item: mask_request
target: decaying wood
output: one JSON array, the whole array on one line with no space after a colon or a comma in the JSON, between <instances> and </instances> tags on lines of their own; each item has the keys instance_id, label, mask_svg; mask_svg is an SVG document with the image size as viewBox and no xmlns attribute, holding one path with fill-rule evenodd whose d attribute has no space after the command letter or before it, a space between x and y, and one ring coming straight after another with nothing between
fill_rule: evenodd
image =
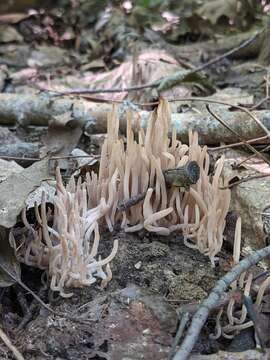
<instances>
[{"instance_id":1,"label":"decaying wood","mask_svg":"<svg viewBox=\"0 0 270 360\"><path fill-rule=\"evenodd\" d=\"M67 97L62 98L44 95L0 94L0 125L12 125L23 122L30 125L46 126L53 116L60 115L71 110L73 120L87 126L88 133L105 133L107 124L107 115L111 108L111 104L103 103L95 103L80 99ZM211 115L188 113L173 113L171 125L177 130L178 136L183 142L188 142L188 129L199 132L199 143L211 145L218 144L221 142L226 143L238 142L238 138L216 121ZM257 138L265 135L264 131L246 113L238 111L232 112L225 108L218 111L224 121L242 137L246 140ZM270 111L265 110L252 112L266 127L270 129ZM141 119L143 128L145 128L149 117L149 112L145 111L139 111L136 117ZM125 133L125 113L119 110L120 120L120 130ZM134 130L136 130L137 121L134 121ZM268 143L265 139L260 143Z\"/></svg>"},{"instance_id":2,"label":"decaying wood","mask_svg":"<svg viewBox=\"0 0 270 360\"><path fill-rule=\"evenodd\" d=\"M74 120L83 124L83 125L87 122L93 122L93 132L100 132L98 133L106 132L106 117L111 108L111 104L100 104L77 99L56 97L46 94L35 95L15 94L0 94L0 125L13 125L17 123L27 126L27 125L46 126L53 116L61 115L68 112L72 112L72 116ZM98 123L98 131L96 131L95 126Z\"/></svg>"}]
</instances>

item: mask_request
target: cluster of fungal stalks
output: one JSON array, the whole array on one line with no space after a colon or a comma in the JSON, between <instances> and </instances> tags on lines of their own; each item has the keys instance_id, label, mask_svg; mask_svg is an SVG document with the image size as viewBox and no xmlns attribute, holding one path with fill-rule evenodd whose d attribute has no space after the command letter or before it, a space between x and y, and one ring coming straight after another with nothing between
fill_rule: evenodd
<instances>
[{"instance_id":1,"label":"cluster of fungal stalks","mask_svg":"<svg viewBox=\"0 0 270 360\"><path fill-rule=\"evenodd\" d=\"M108 117L108 134L102 148L99 173L88 173L84 183L79 179L76 185L73 177L65 188L58 170L57 175L57 192L54 202L54 212L52 225L48 226L45 199L41 206L41 215L36 207L36 215L39 225L38 230L34 230L24 216L25 224L33 234L33 240L25 243L17 252L21 260L28 264L47 269L51 282L51 288L60 292L61 296L71 296L64 292L64 288L91 285L97 277L102 278L104 287L111 277L109 264L117 251L117 240L112 246L112 254L107 258L102 260L97 258L101 226L106 226L111 232L117 223L126 232L134 232L144 228L150 232L165 236L175 231L183 234L185 245L198 250L209 257L214 264L215 255L221 250L226 217L230 201L230 190L219 188L225 184L221 177L224 158L220 158L216 164L214 175L209 175L209 159L206 146L202 147L198 145L198 134L190 132L189 146L177 141L176 132L172 131L172 139L168 138L171 116L168 103L162 99L159 107L151 114L146 132L141 128L135 133L132 128L132 113L127 113L127 129L126 144L119 137L119 121L115 107ZM197 163L199 174L195 167L189 184L181 183L177 177L177 169L191 163ZM128 208L123 204L134 198L140 199ZM101 269L106 264L106 273ZM167 170L176 168L176 172ZM193 178L199 181L194 184Z\"/></svg>"},{"instance_id":2,"label":"cluster of fungal stalks","mask_svg":"<svg viewBox=\"0 0 270 360\"><path fill-rule=\"evenodd\" d=\"M108 209L104 217L109 230L113 229L114 224L121 223L121 227L127 232L134 232L144 228L149 231L166 236L173 232L181 232L184 236L184 241L187 246L198 250L209 257L213 263L215 256L220 250L223 240L223 232L225 225L225 218L228 211L230 200L230 189L219 189L224 183L221 177L221 173L224 161L223 157L216 163L214 176L209 176L209 157L206 146L199 146L197 133L190 132L189 147L177 140L175 131L172 132L172 139L168 138L171 116L168 103L163 99L157 110L152 113L145 134L143 129L139 129L137 142L132 127L132 113L127 115L127 132L126 149L123 140L118 138L119 121L114 108L108 119L108 135L103 145L99 174L88 174L87 181L90 208L98 206L101 199L105 199ZM189 191L185 191L188 184L177 184L177 170L175 174L176 178L168 187L166 180L166 171L181 167L191 161L198 163L200 174L197 183L188 187ZM142 201L125 210L122 203L141 194L146 194Z\"/></svg>"}]
</instances>

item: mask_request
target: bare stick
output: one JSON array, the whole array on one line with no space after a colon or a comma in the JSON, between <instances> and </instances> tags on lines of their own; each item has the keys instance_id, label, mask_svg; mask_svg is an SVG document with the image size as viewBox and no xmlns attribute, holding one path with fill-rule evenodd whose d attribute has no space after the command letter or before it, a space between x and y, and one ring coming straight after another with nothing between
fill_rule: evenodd
<instances>
[{"instance_id":1,"label":"bare stick","mask_svg":"<svg viewBox=\"0 0 270 360\"><path fill-rule=\"evenodd\" d=\"M237 164L237 168L239 168L241 166L247 161L255 157L255 154L253 154L247 157L247 158L243 160L239 163ZM260 153L268 151L270 149L270 145L267 146L263 149L260 151Z\"/></svg>"},{"instance_id":2,"label":"bare stick","mask_svg":"<svg viewBox=\"0 0 270 360\"><path fill-rule=\"evenodd\" d=\"M208 151L215 151L224 150L224 149L236 147L244 145L244 142L239 142L237 143L229 144L217 147L212 148L208 148ZM245 141L250 144L252 143L256 143L262 140L266 140L268 137L266 134L265 136Z\"/></svg>"},{"instance_id":3,"label":"bare stick","mask_svg":"<svg viewBox=\"0 0 270 360\"><path fill-rule=\"evenodd\" d=\"M207 299L205 299L193 317L192 322L188 330L187 334L182 343L179 349L173 358L173 360L186 360L191 352L197 340L201 330L212 308L216 306L222 294L226 291L230 284L234 281L244 272L266 257L270 255L270 245L264 248L257 251L250 255L246 258L241 261L235 266L223 277L219 280L209 295Z\"/></svg>"},{"instance_id":4,"label":"bare stick","mask_svg":"<svg viewBox=\"0 0 270 360\"><path fill-rule=\"evenodd\" d=\"M25 360L24 358L17 348L13 345L8 337L0 327L0 337L5 344L13 354L16 359L19 360Z\"/></svg>"},{"instance_id":5,"label":"bare stick","mask_svg":"<svg viewBox=\"0 0 270 360\"><path fill-rule=\"evenodd\" d=\"M241 140L253 153L257 155L261 158L269 165L270 165L270 161L260 152L258 151L253 147L244 139L234 130L230 127L216 114L210 109L209 105L206 105L206 107L210 114L217 120L225 127Z\"/></svg>"},{"instance_id":6,"label":"bare stick","mask_svg":"<svg viewBox=\"0 0 270 360\"><path fill-rule=\"evenodd\" d=\"M229 186L220 187L218 188L223 190L225 189L232 188L234 186L238 185L242 183L247 182L251 180L256 179L267 177L269 177L270 175L270 174L257 174L259 175L255 175L249 176L245 178L243 178L233 183L228 185Z\"/></svg>"},{"instance_id":7,"label":"bare stick","mask_svg":"<svg viewBox=\"0 0 270 360\"><path fill-rule=\"evenodd\" d=\"M176 348L179 342L182 337L187 323L190 319L190 314L187 312L186 312L182 314L181 319L176 335L174 339L173 345L169 354L169 360L171 360L173 357L175 353Z\"/></svg>"},{"instance_id":8,"label":"bare stick","mask_svg":"<svg viewBox=\"0 0 270 360\"><path fill-rule=\"evenodd\" d=\"M54 156L49 158L49 162L50 161L62 159L69 159L88 158L93 158L97 159L101 156L97 155L69 155L65 156ZM43 159L41 158L34 158L10 156L1 156L0 154L0 159L9 160L14 160L21 161L25 160L26 161L39 161Z\"/></svg>"}]
</instances>

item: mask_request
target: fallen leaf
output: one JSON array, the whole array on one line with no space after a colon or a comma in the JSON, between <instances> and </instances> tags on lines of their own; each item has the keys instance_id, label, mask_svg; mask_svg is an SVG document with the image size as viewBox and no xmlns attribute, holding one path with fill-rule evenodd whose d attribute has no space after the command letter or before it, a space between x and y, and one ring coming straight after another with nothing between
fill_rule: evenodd
<instances>
[{"instance_id":1,"label":"fallen leaf","mask_svg":"<svg viewBox=\"0 0 270 360\"><path fill-rule=\"evenodd\" d=\"M23 20L24 20L30 16L29 14L21 13L9 13L11 14L6 14L0 15L0 24L15 24Z\"/></svg>"},{"instance_id":2,"label":"fallen leaf","mask_svg":"<svg viewBox=\"0 0 270 360\"><path fill-rule=\"evenodd\" d=\"M3 43L16 42L20 42L20 44L23 40L23 38L15 28L11 26L5 25L0 25L0 42Z\"/></svg>"},{"instance_id":3,"label":"fallen leaf","mask_svg":"<svg viewBox=\"0 0 270 360\"><path fill-rule=\"evenodd\" d=\"M29 194L25 202L26 208L28 209L32 208L36 205L34 204L40 205L42 201L43 193L45 193L46 202L48 203L52 203L54 202L54 198L56 191L56 187L51 185L46 181L47 182L42 182L40 186L35 190Z\"/></svg>"},{"instance_id":4,"label":"fallen leaf","mask_svg":"<svg viewBox=\"0 0 270 360\"><path fill-rule=\"evenodd\" d=\"M70 155L71 151L76 147L82 134L82 125L78 122L74 121L72 116L72 112L67 112L65 113L54 117L52 121L51 120L49 124L48 133L44 136L42 140L44 145L40 151L40 156L42 157L48 154L61 157ZM59 160L58 163L60 167L64 169L68 167L67 160Z\"/></svg>"},{"instance_id":5,"label":"fallen leaf","mask_svg":"<svg viewBox=\"0 0 270 360\"><path fill-rule=\"evenodd\" d=\"M19 262L17 261L13 250L10 245L8 240L8 236L9 230L4 228L0 226L0 287L7 287L13 285L16 281L9 276L3 269L4 268L5 269L12 274L16 278L20 279L21 275L21 271Z\"/></svg>"},{"instance_id":6,"label":"fallen leaf","mask_svg":"<svg viewBox=\"0 0 270 360\"><path fill-rule=\"evenodd\" d=\"M35 163L29 167L25 169L19 173L11 175L4 181L0 185L0 225L6 228L10 228L15 225L17 221L17 217L25 205L25 201L27 197L35 188L39 186L42 180L49 178L48 167L48 159L44 159Z\"/></svg>"},{"instance_id":7,"label":"fallen leaf","mask_svg":"<svg viewBox=\"0 0 270 360\"><path fill-rule=\"evenodd\" d=\"M0 160L0 183L7 179L10 175L21 172L24 169L14 161L8 161L1 159Z\"/></svg>"},{"instance_id":8,"label":"fallen leaf","mask_svg":"<svg viewBox=\"0 0 270 360\"><path fill-rule=\"evenodd\" d=\"M197 9L196 14L203 18L203 19L208 20L210 21L212 25L215 25L221 17L225 17L229 20L233 20L237 15L237 4L238 0L229 0L225 1L221 0L211 0L213 1L208 1L204 3Z\"/></svg>"}]
</instances>

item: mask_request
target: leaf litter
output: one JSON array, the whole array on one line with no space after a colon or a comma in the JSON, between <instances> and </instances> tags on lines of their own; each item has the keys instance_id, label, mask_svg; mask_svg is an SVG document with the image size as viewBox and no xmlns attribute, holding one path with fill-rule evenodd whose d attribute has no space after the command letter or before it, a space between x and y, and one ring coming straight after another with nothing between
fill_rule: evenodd
<instances>
[{"instance_id":1,"label":"leaf litter","mask_svg":"<svg viewBox=\"0 0 270 360\"><path fill-rule=\"evenodd\" d=\"M83 186L77 193L68 192L70 198L83 196L87 174L103 170L93 187L98 186L90 201L114 194L114 187L106 188L103 182L105 156L112 156L112 152L101 145L110 142L105 132L109 103L127 101L120 105L120 131L117 156L107 159L118 166L121 175L127 164L132 135L143 150L145 130L139 127L156 107L158 96L180 101L171 104L173 124L178 126L178 137L170 130L173 146L183 146L184 162L189 127L199 132L200 145L210 145L210 157L197 159L203 163L209 161L209 176L212 182L216 161L222 162L225 154L223 177L232 180L219 186L231 186L232 196L230 211L242 216L242 232L241 257L265 246L269 235L268 179L255 178L237 185L237 181L260 174L269 175L268 164L257 157L251 157L245 144L241 143L241 151L229 151L225 148L240 140L216 125L202 102L196 102L196 95L218 103L212 106L245 140L263 137L260 122L268 126L268 88L266 44L259 35L254 41L253 47L248 46L202 71L195 76L189 76L189 71L220 54L239 46L247 34L253 35L253 22L267 15L263 5L231 1L226 4L217 0L202 4L194 0L190 3L143 1L132 7L125 2L120 6L114 2L109 6L102 2L59 1L60 11L53 7L38 11L38 2L33 1L34 12L1 14L0 44L2 79L2 95L14 93L14 105L20 110L24 94L39 96L40 89L56 91L48 94L46 111L39 125L49 124L48 129L37 126L39 114L28 102L27 113L20 113L14 128L14 113L4 108L3 119L13 118L8 127L24 142L25 160L9 139L1 162L0 205L1 263L15 277L11 279L6 272L0 272L0 287L7 287L3 296L3 326L26 359L40 359L45 353L54 358L136 358L165 359L170 355L177 324L177 311L180 315L184 305L195 308L210 291L217 280L235 264L235 255L232 248L234 237L235 222L227 221L224 244L213 269L206 257L183 245L183 240L195 248L194 230L188 232L190 239L183 238L181 233L172 233L169 239L141 230L132 234L124 232L125 226L138 225L141 214L148 211L146 204L134 203L122 220L122 228L116 223L109 233L102 222L99 249L101 259L108 257L115 241L119 242L118 252L106 272L107 278L98 269L102 279L89 288L72 289L73 295L70 299L57 299L49 289L50 274L21 264L14 256L13 248L19 251L18 238L34 245L33 234L44 232L45 217L52 235L52 246L42 250L44 259L52 253L52 265L60 261L56 252L61 232L56 237L54 215L56 211L55 194L62 187L54 181L55 167L60 167L65 185L74 174L74 182ZM223 295L230 300L213 313L215 324L207 323L194 349L203 359L210 352L209 359L228 355L223 337L214 339L215 325L225 335L240 339L241 358L264 358L255 350L246 351L243 332L237 335L237 327L254 326L257 343L266 348L269 339L267 326L269 299L267 287L267 261L253 268ZM187 219L196 223L205 207L198 197L192 200L184 194L184 213L178 200L170 200L179 212L156 219L148 229L163 228L178 218L188 225ZM16 288L14 278L21 279L45 301L54 306L58 315L42 312L25 315L35 302ZM150 166L149 178L163 180L154 158L139 165L134 149L129 187L123 190L127 201L139 191L134 175L136 167ZM59 99L60 93L74 89L120 89L117 93L81 95L78 113L76 94ZM236 289L250 297L251 305L246 315L244 303L233 303ZM120 90L161 80L162 87L132 92ZM123 108L134 111L133 132L126 133ZM237 106L257 107L257 125L247 114L232 107ZM77 323L60 315L67 313L88 322L87 326ZM268 145L265 137L254 145L259 151ZM171 150L163 153L169 166L173 167ZM31 141L37 141L37 150L27 157ZM153 194L161 199L165 192L156 185ZM28 231L24 230L21 212L27 216ZM15 305L10 306L9 299L14 293L18 296ZM74 284L79 280L75 270L70 276ZM71 207L67 215L70 220L77 209ZM120 187L121 178L115 175L115 187ZM169 195L178 196L176 191L168 188ZM22 320L24 329L15 335ZM57 111L51 111L54 102L58 103ZM238 354L232 352L228 356L237 359ZM154 199L153 209L157 210L158 201ZM192 209L197 200L201 207ZM258 56L259 67L252 58ZM150 154L147 146L144 160ZM208 228L208 241L213 235ZM221 223L219 211L215 219ZM15 239L9 235L12 227ZM17 358L14 349L5 342ZM255 342L251 331L248 337ZM193 96L195 100L183 100ZM73 227L69 223L67 233ZM261 15L254 18L256 11ZM29 102L30 96L23 101Z\"/></svg>"}]
</instances>

